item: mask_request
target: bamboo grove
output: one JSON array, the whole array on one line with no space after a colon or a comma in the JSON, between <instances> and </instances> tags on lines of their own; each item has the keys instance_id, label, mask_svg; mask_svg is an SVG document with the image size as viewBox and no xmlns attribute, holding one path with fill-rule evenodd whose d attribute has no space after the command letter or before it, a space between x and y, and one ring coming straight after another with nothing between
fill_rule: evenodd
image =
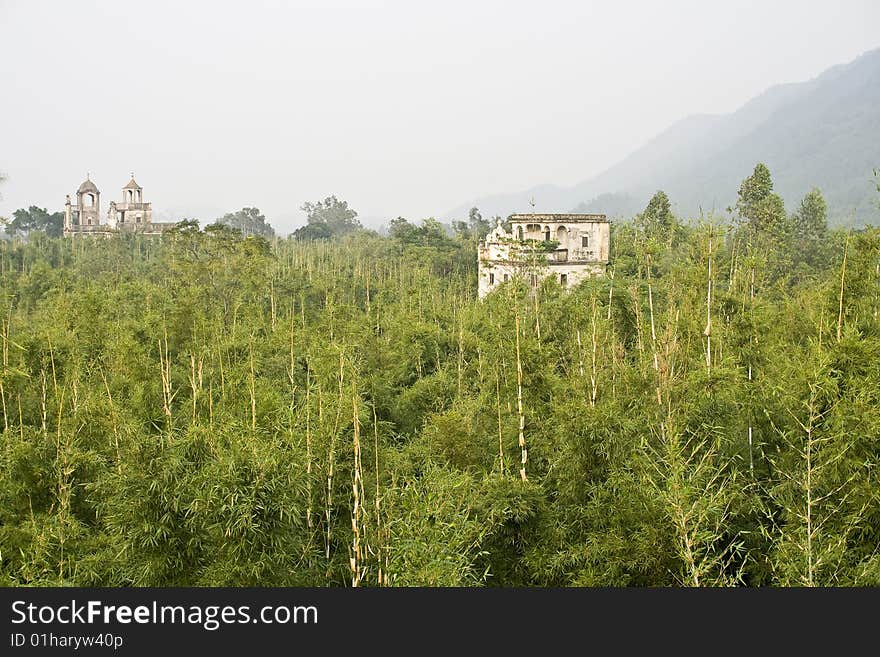
<instances>
[{"instance_id":1,"label":"bamboo grove","mask_svg":"<svg viewBox=\"0 0 880 657\"><path fill-rule=\"evenodd\" d=\"M159 240L122 236L98 240L29 239L0 245L2 343L0 481L0 574L5 585L160 586L559 586L880 585L880 231L831 231L819 242L801 243L715 219L668 226L658 235L636 222L615 225L608 275L567 291L550 279L534 290L514 280L480 302L476 298L476 250L473 238L399 239L358 231L335 241L241 239L229 229L199 230L189 223Z\"/></svg>"}]
</instances>

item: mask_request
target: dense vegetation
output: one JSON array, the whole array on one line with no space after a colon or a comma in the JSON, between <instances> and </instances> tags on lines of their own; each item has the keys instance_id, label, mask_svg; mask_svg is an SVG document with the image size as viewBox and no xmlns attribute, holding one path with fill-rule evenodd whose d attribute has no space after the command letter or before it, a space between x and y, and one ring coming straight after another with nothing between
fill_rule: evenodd
<instances>
[{"instance_id":1,"label":"dense vegetation","mask_svg":"<svg viewBox=\"0 0 880 657\"><path fill-rule=\"evenodd\" d=\"M786 215L761 168L740 189L742 223L680 222L659 193L636 221L615 226L610 274L566 292L550 279L534 291L515 280L477 302L475 240L483 227L478 213L452 237L429 222L419 227L399 219L387 239L354 228L331 240L245 238L221 224L202 231L189 221L158 241L127 235L98 240L50 239L40 234L0 245L2 368L0 372L0 573L5 584L58 585L879 585L880 535L880 231L828 232L818 195L807 199L795 216Z\"/></svg>"}]
</instances>

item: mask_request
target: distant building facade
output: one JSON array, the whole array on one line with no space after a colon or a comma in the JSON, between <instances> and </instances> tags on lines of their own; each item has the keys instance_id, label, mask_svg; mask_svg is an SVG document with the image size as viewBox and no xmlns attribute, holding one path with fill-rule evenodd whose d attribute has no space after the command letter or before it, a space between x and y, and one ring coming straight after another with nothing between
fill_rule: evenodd
<instances>
[{"instance_id":1,"label":"distant building facade","mask_svg":"<svg viewBox=\"0 0 880 657\"><path fill-rule=\"evenodd\" d=\"M111 201L106 218L106 222L101 223L100 202L100 192L94 182L88 177L79 187L76 193L76 203L72 203L70 195L67 195L64 211L64 223L63 232L65 236L71 236L87 234L111 234L122 231L136 232L146 234L159 234L175 225L174 223L153 223L152 218L152 204L143 200L143 190L134 179L133 173L131 179L123 188L121 201Z\"/></svg>"},{"instance_id":2,"label":"distant building facade","mask_svg":"<svg viewBox=\"0 0 880 657\"><path fill-rule=\"evenodd\" d=\"M478 294L481 299L498 286L515 277L521 277L535 288L541 280L552 276L564 287L571 287L588 278L604 275L609 260L610 244L610 223L604 214L513 214L508 219L510 233L499 222L478 246Z\"/></svg>"}]
</instances>

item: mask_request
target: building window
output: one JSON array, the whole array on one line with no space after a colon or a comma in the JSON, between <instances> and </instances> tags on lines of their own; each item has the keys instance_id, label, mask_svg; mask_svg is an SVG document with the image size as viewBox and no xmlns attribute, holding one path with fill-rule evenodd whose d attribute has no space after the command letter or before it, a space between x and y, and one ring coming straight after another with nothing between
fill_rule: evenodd
<instances>
[{"instance_id":1,"label":"building window","mask_svg":"<svg viewBox=\"0 0 880 657\"><path fill-rule=\"evenodd\" d=\"M582 235L582 248L587 248L590 246L589 243L589 237L588 235L584 235L583 237Z\"/></svg>"},{"instance_id":2,"label":"building window","mask_svg":"<svg viewBox=\"0 0 880 657\"><path fill-rule=\"evenodd\" d=\"M495 278L494 273L489 273L489 283L490 285L494 285L495 281Z\"/></svg>"},{"instance_id":3,"label":"building window","mask_svg":"<svg viewBox=\"0 0 880 657\"><path fill-rule=\"evenodd\" d=\"M567 283L568 279L567 274L563 273L564 274L560 274L560 283L563 287L567 286Z\"/></svg>"},{"instance_id":4,"label":"building window","mask_svg":"<svg viewBox=\"0 0 880 657\"><path fill-rule=\"evenodd\" d=\"M507 282L508 280L508 274L505 273L503 276L503 282Z\"/></svg>"}]
</instances>

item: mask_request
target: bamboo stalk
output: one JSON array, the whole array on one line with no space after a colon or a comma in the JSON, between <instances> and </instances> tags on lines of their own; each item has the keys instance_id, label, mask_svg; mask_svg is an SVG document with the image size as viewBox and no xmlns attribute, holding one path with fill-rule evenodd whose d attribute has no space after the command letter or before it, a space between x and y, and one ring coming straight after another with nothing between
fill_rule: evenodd
<instances>
[{"instance_id":1,"label":"bamboo stalk","mask_svg":"<svg viewBox=\"0 0 880 657\"><path fill-rule=\"evenodd\" d=\"M660 380L660 371L657 347L652 288L651 267L651 256L647 253L646 258L647 284L648 294L650 323L652 344L653 364L657 377L657 383L656 392L658 405L662 405L662 398Z\"/></svg>"},{"instance_id":2,"label":"bamboo stalk","mask_svg":"<svg viewBox=\"0 0 880 657\"><path fill-rule=\"evenodd\" d=\"M47 390L46 373L44 367L41 370L41 429L45 437L47 431Z\"/></svg>"},{"instance_id":3,"label":"bamboo stalk","mask_svg":"<svg viewBox=\"0 0 880 657\"><path fill-rule=\"evenodd\" d=\"M251 344L249 348L249 390L251 414L251 428L252 434L256 434L256 410L255 387L255 372L253 348L253 344Z\"/></svg>"},{"instance_id":4,"label":"bamboo stalk","mask_svg":"<svg viewBox=\"0 0 880 657\"><path fill-rule=\"evenodd\" d=\"M2 399L2 408L4 427L4 433L9 432L9 427L7 415L6 401L5 390L3 384L2 378L0 378L0 399Z\"/></svg>"},{"instance_id":5,"label":"bamboo stalk","mask_svg":"<svg viewBox=\"0 0 880 657\"><path fill-rule=\"evenodd\" d=\"M846 240L841 271L840 289L839 298L839 310L837 328L837 341L840 342L842 336L843 314L845 279L846 267L849 241L850 239L850 235L848 232Z\"/></svg>"},{"instance_id":6,"label":"bamboo stalk","mask_svg":"<svg viewBox=\"0 0 880 657\"><path fill-rule=\"evenodd\" d=\"M463 329L459 319L458 346L457 369L457 387L458 397L461 397L462 391L463 359L464 361L463 352L464 354L463 343Z\"/></svg>"},{"instance_id":7,"label":"bamboo stalk","mask_svg":"<svg viewBox=\"0 0 880 657\"><path fill-rule=\"evenodd\" d=\"M198 391L197 382L195 358L194 354L190 354L190 362L191 368L189 380L191 391L191 405L192 423L195 424L196 420Z\"/></svg>"},{"instance_id":8,"label":"bamboo stalk","mask_svg":"<svg viewBox=\"0 0 880 657\"><path fill-rule=\"evenodd\" d=\"M375 463L374 468L376 488L374 502L376 516L377 560L377 582L380 587L384 584L384 575L382 558L383 554L383 539L381 517L380 473L379 464L379 453L378 424L375 403L372 404L374 436L374 453Z\"/></svg>"},{"instance_id":9,"label":"bamboo stalk","mask_svg":"<svg viewBox=\"0 0 880 657\"><path fill-rule=\"evenodd\" d=\"M707 374L711 374L711 327L712 323L711 316L712 269L712 226L709 227L707 269L708 267L707 282L707 297L706 304L707 322L704 330L704 334L706 338L706 359Z\"/></svg>"},{"instance_id":10,"label":"bamboo stalk","mask_svg":"<svg viewBox=\"0 0 880 657\"><path fill-rule=\"evenodd\" d=\"M352 530L353 534L350 562L352 578L352 587L358 587L361 580L361 530L360 526L362 477L361 464L360 431L360 426L357 399L355 395L352 399L353 405L353 427L354 431L353 444L354 460L352 478L353 504L351 515Z\"/></svg>"},{"instance_id":11,"label":"bamboo stalk","mask_svg":"<svg viewBox=\"0 0 880 657\"><path fill-rule=\"evenodd\" d=\"M496 398L497 420L498 433L499 455L499 465L500 473L503 477L505 471L504 464L503 439L501 410L500 391L500 377L497 367L495 371L496 377Z\"/></svg>"},{"instance_id":12,"label":"bamboo stalk","mask_svg":"<svg viewBox=\"0 0 880 657\"><path fill-rule=\"evenodd\" d=\"M583 360L583 350L580 330L576 328L576 340L578 348L578 372L580 377L582 378L585 376Z\"/></svg>"},{"instance_id":13,"label":"bamboo stalk","mask_svg":"<svg viewBox=\"0 0 880 657\"><path fill-rule=\"evenodd\" d=\"M337 412L333 431L330 436L330 441L328 455L326 506L325 514L326 518L325 551L325 556L329 561L330 555L331 529L331 519L333 503L332 490L334 473L335 457L335 440L339 427L343 398L344 366L343 352L340 349L339 360L338 393L337 400Z\"/></svg>"},{"instance_id":14,"label":"bamboo stalk","mask_svg":"<svg viewBox=\"0 0 880 657\"><path fill-rule=\"evenodd\" d=\"M271 329L274 334L276 327L276 321L277 317L276 310L276 300L275 296L274 275L270 279L270 307Z\"/></svg>"},{"instance_id":15,"label":"bamboo stalk","mask_svg":"<svg viewBox=\"0 0 880 657\"><path fill-rule=\"evenodd\" d=\"M591 392L590 403L591 407L595 407L597 398L598 384L597 359L597 353L598 345L597 332L598 312L596 296L592 296L591 332Z\"/></svg>"},{"instance_id":16,"label":"bamboo stalk","mask_svg":"<svg viewBox=\"0 0 880 657\"><path fill-rule=\"evenodd\" d=\"M611 267L609 273L609 277L611 284L609 287L608 307L606 319L608 321L611 321L612 305L613 292L614 286L613 287L614 278L614 269L615 268Z\"/></svg>"},{"instance_id":17,"label":"bamboo stalk","mask_svg":"<svg viewBox=\"0 0 880 657\"><path fill-rule=\"evenodd\" d=\"M522 371L520 347L520 326L518 302L515 307L515 320L516 338L515 342L516 350L517 378L517 404L519 423L518 441L521 449L521 464L520 473L522 481L527 481L526 466L528 456L525 439L524 432L525 419L523 409L522 386Z\"/></svg>"},{"instance_id":18,"label":"bamboo stalk","mask_svg":"<svg viewBox=\"0 0 880 657\"><path fill-rule=\"evenodd\" d=\"M535 314L535 324L536 338L540 344L541 338L540 311L539 300L539 290L540 280L533 289L533 294Z\"/></svg>"},{"instance_id":19,"label":"bamboo stalk","mask_svg":"<svg viewBox=\"0 0 880 657\"><path fill-rule=\"evenodd\" d=\"M310 391L311 387L310 383L311 377L310 362L307 360L306 385L306 398L305 402L306 406L306 462L307 484L307 501L306 516L308 529L312 529L312 464L311 441L310 404Z\"/></svg>"},{"instance_id":20,"label":"bamboo stalk","mask_svg":"<svg viewBox=\"0 0 880 657\"><path fill-rule=\"evenodd\" d=\"M17 401L19 416L19 427L20 439L22 443L24 442L23 419L22 407L21 402L21 398L20 393L17 397Z\"/></svg>"}]
</instances>

